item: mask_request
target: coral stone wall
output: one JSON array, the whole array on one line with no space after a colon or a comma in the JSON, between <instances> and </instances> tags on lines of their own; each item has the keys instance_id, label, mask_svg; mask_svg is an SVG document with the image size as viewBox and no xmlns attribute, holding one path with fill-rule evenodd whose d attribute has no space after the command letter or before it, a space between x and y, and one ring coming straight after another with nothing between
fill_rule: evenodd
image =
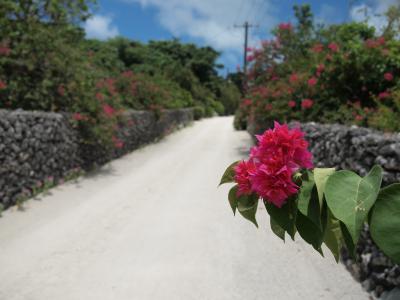
<instances>
[{"instance_id":1,"label":"coral stone wall","mask_svg":"<svg viewBox=\"0 0 400 300\"><path fill-rule=\"evenodd\" d=\"M100 146L90 146L80 143L79 133L71 125L69 114L64 114L43 112L15 111L0 110L0 204L6 208L16 203L18 199L28 197L38 188L47 182L57 183L80 169L87 169L94 165L101 165L115 158L123 155L139 147L162 137L180 126L184 126L193 121L193 109L164 110L160 115L147 111L129 111L125 113L127 121L120 125L117 136L122 143L120 147L110 152Z\"/></svg>"},{"instance_id":2,"label":"coral stone wall","mask_svg":"<svg viewBox=\"0 0 400 300\"><path fill-rule=\"evenodd\" d=\"M382 166L384 170L384 185L397 182L400 182L400 134L388 134L370 129L353 126L349 127L335 124L329 125L325 125L314 123L307 123L299 125L305 133L306 137L310 144L310 149L314 156L314 160L317 166L322 167L335 167L339 169L351 169L364 176L371 169L373 165L378 164ZM362 234L360 241L357 247L358 258L355 262L343 251L343 262L356 279L361 282L364 288L379 297L383 292L391 290L396 287L400 288L400 266L393 264L377 247L372 240L367 227L366 227Z\"/></svg>"}]
</instances>

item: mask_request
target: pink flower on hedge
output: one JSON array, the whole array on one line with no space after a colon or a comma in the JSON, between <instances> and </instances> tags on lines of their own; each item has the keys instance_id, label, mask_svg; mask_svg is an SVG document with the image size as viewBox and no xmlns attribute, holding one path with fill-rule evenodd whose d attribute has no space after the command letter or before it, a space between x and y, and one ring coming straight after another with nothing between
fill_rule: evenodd
<instances>
[{"instance_id":1,"label":"pink flower on hedge","mask_svg":"<svg viewBox=\"0 0 400 300\"><path fill-rule=\"evenodd\" d=\"M101 102L102 100L103 102L104 98L103 94L99 93L95 93L97 94L95 96L97 100Z\"/></svg>"},{"instance_id":2,"label":"pink flower on hedge","mask_svg":"<svg viewBox=\"0 0 400 300\"><path fill-rule=\"evenodd\" d=\"M290 31L294 28L293 27L291 23L282 23L278 25L279 30L286 31Z\"/></svg>"},{"instance_id":3,"label":"pink flower on hedge","mask_svg":"<svg viewBox=\"0 0 400 300\"><path fill-rule=\"evenodd\" d=\"M384 77L386 81L392 81L394 78L393 74L389 72L388 72L384 74Z\"/></svg>"},{"instance_id":4,"label":"pink flower on hedge","mask_svg":"<svg viewBox=\"0 0 400 300\"><path fill-rule=\"evenodd\" d=\"M329 44L328 47L332 52L338 52L339 50L339 46L335 43L333 42Z\"/></svg>"},{"instance_id":5,"label":"pink flower on hedge","mask_svg":"<svg viewBox=\"0 0 400 300\"><path fill-rule=\"evenodd\" d=\"M60 96L64 96L65 94L65 89L63 85L59 85L57 89L57 91Z\"/></svg>"},{"instance_id":6,"label":"pink flower on hedge","mask_svg":"<svg viewBox=\"0 0 400 300\"><path fill-rule=\"evenodd\" d=\"M301 106L304 109L310 109L313 105L314 104L313 100L309 99L304 99L303 101L302 99Z\"/></svg>"},{"instance_id":7,"label":"pink flower on hedge","mask_svg":"<svg viewBox=\"0 0 400 300\"><path fill-rule=\"evenodd\" d=\"M294 108L296 106L296 102L292 100L288 102L288 106L291 108Z\"/></svg>"},{"instance_id":8,"label":"pink flower on hedge","mask_svg":"<svg viewBox=\"0 0 400 300\"><path fill-rule=\"evenodd\" d=\"M72 117L75 121L81 121L89 119L84 115L78 112L76 113L74 113Z\"/></svg>"},{"instance_id":9,"label":"pink flower on hedge","mask_svg":"<svg viewBox=\"0 0 400 300\"><path fill-rule=\"evenodd\" d=\"M4 82L0 80L0 90L5 89L7 88L7 84Z\"/></svg>"},{"instance_id":10,"label":"pink flower on hedge","mask_svg":"<svg viewBox=\"0 0 400 300\"><path fill-rule=\"evenodd\" d=\"M381 36L382 37L377 38L377 43L381 46L385 45L386 42L385 37Z\"/></svg>"},{"instance_id":11,"label":"pink flower on hedge","mask_svg":"<svg viewBox=\"0 0 400 300\"><path fill-rule=\"evenodd\" d=\"M248 63L249 62L252 62L254 60L254 56L252 55L248 55L246 59Z\"/></svg>"},{"instance_id":12,"label":"pink flower on hedge","mask_svg":"<svg viewBox=\"0 0 400 300\"><path fill-rule=\"evenodd\" d=\"M360 115L356 115L355 120L357 121L361 121L365 118L364 117Z\"/></svg>"},{"instance_id":13,"label":"pink flower on hedge","mask_svg":"<svg viewBox=\"0 0 400 300\"><path fill-rule=\"evenodd\" d=\"M383 100L390 97L391 96L389 92L385 91L380 93L379 92L378 98L381 100Z\"/></svg>"},{"instance_id":14,"label":"pink flower on hedge","mask_svg":"<svg viewBox=\"0 0 400 300\"><path fill-rule=\"evenodd\" d=\"M114 144L114 147L118 149L119 149L123 148L124 144L121 140L114 136L112 136L112 140Z\"/></svg>"},{"instance_id":15,"label":"pink flower on hedge","mask_svg":"<svg viewBox=\"0 0 400 300\"><path fill-rule=\"evenodd\" d=\"M270 103L269 103L265 105L265 110L268 111L272 111L273 109L273 105Z\"/></svg>"},{"instance_id":16,"label":"pink flower on hedge","mask_svg":"<svg viewBox=\"0 0 400 300\"><path fill-rule=\"evenodd\" d=\"M317 83L318 82L317 78L313 77L308 80L308 84L310 87L314 87Z\"/></svg>"},{"instance_id":17,"label":"pink flower on hedge","mask_svg":"<svg viewBox=\"0 0 400 300\"><path fill-rule=\"evenodd\" d=\"M2 45L0 45L0 55L3 56L7 56L11 53L11 49L9 47Z\"/></svg>"},{"instance_id":18,"label":"pink flower on hedge","mask_svg":"<svg viewBox=\"0 0 400 300\"><path fill-rule=\"evenodd\" d=\"M252 104L252 100L250 99L244 99L242 103L244 107L245 106L250 106Z\"/></svg>"},{"instance_id":19,"label":"pink flower on hedge","mask_svg":"<svg viewBox=\"0 0 400 300\"><path fill-rule=\"evenodd\" d=\"M112 117L114 115L115 111L115 109L111 106L107 104L105 104L102 106L104 114L108 117Z\"/></svg>"},{"instance_id":20,"label":"pink flower on hedge","mask_svg":"<svg viewBox=\"0 0 400 300\"><path fill-rule=\"evenodd\" d=\"M317 67L316 74L317 72L317 76L320 76L325 70L325 65L323 64L319 64Z\"/></svg>"},{"instance_id":21,"label":"pink flower on hedge","mask_svg":"<svg viewBox=\"0 0 400 300\"><path fill-rule=\"evenodd\" d=\"M324 49L324 48L323 44L319 43L316 44L312 47L311 51L315 53L319 53L323 51Z\"/></svg>"},{"instance_id":22,"label":"pink flower on hedge","mask_svg":"<svg viewBox=\"0 0 400 300\"><path fill-rule=\"evenodd\" d=\"M234 179L235 181L238 185L238 196L245 195L249 195L252 193L252 189L250 179L250 174L254 175L256 168L254 162L250 160L251 161L242 161L238 164L236 165L234 169L235 173Z\"/></svg>"},{"instance_id":23,"label":"pink flower on hedge","mask_svg":"<svg viewBox=\"0 0 400 300\"><path fill-rule=\"evenodd\" d=\"M297 74L295 73L294 73L290 75L289 79L290 83L296 83L298 80L299 79Z\"/></svg>"}]
</instances>

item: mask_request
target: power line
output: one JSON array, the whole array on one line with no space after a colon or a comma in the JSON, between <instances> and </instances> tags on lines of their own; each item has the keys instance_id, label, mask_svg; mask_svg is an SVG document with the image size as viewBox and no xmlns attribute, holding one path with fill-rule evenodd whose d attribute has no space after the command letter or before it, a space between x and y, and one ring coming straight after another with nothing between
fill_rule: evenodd
<instances>
[{"instance_id":1,"label":"power line","mask_svg":"<svg viewBox=\"0 0 400 300\"><path fill-rule=\"evenodd\" d=\"M247 21L242 25L234 25L235 28L244 28L245 33L244 36L244 53L243 66L243 70L246 77L247 71L247 59L248 41L248 37L249 29L253 27L257 27L258 29L258 25L251 24Z\"/></svg>"}]
</instances>

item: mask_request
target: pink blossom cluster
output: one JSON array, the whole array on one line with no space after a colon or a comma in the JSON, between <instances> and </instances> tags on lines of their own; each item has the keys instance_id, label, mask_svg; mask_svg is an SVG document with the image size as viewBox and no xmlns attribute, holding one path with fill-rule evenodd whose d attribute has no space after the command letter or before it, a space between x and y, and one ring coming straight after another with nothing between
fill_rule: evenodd
<instances>
[{"instance_id":1,"label":"pink blossom cluster","mask_svg":"<svg viewBox=\"0 0 400 300\"><path fill-rule=\"evenodd\" d=\"M235 181L238 185L238 195L249 195L254 193L262 198L278 207L282 207L289 197L297 193L299 188L293 180L293 175L301 169L313 169L312 156L308 149L308 144L304 138L304 134L299 128L289 129L287 125L281 125L276 121L274 128L266 131L261 135L257 136L258 146L252 148L249 160L240 162L235 168Z\"/></svg>"},{"instance_id":2,"label":"pink blossom cluster","mask_svg":"<svg viewBox=\"0 0 400 300\"><path fill-rule=\"evenodd\" d=\"M282 23L278 25L279 30L286 31L290 31L294 28L293 27L291 23Z\"/></svg>"}]
</instances>

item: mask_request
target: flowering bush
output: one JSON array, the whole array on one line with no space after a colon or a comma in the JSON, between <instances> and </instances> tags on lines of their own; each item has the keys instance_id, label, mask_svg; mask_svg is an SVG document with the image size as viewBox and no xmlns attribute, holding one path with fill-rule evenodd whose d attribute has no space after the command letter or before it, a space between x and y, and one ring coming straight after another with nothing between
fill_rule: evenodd
<instances>
[{"instance_id":1,"label":"flowering bush","mask_svg":"<svg viewBox=\"0 0 400 300\"><path fill-rule=\"evenodd\" d=\"M229 202L234 214L238 211L245 218L251 221L258 227L256 216L259 200L262 200L270 217L271 230L284 241L286 233L293 239L297 233L316 250L323 255L322 243L326 245L338 262L342 246L346 246L353 256L364 224L368 222L373 240L395 263L400 263L400 219L398 215L400 208L400 184L394 184L381 189L382 177L382 167L376 166L363 178L350 171L337 171L331 168L313 168L312 158L302 132L297 128L289 129L287 125L281 125L276 122L274 128L266 131L257 137L258 145L251 149L249 160L237 162L228 167L219 184L234 183L228 195Z\"/></svg>"},{"instance_id":2,"label":"flowering bush","mask_svg":"<svg viewBox=\"0 0 400 300\"><path fill-rule=\"evenodd\" d=\"M355 23L329 26L321 29L314 27L311 18L308 30L303 28L304 23L299 19L298 24L289 26L285 23L278 25L274 32L275 36L272 40L263 42L260 49L252 49L252 57L248 77L248 91L245 99L252 102L249 106L240 106L241 116L245 115L251 123L268 126L276 119L285 122L292 120L326 122L335 122L368 126L390 131L400 130L400 125L386 122L386 117L379 113L390 111L395 118L400 118L396 105L395 92L399 90L400 82L400 42L389 35L377 35L374 28L362 23Z\"/></svg>"}]
</instances>

